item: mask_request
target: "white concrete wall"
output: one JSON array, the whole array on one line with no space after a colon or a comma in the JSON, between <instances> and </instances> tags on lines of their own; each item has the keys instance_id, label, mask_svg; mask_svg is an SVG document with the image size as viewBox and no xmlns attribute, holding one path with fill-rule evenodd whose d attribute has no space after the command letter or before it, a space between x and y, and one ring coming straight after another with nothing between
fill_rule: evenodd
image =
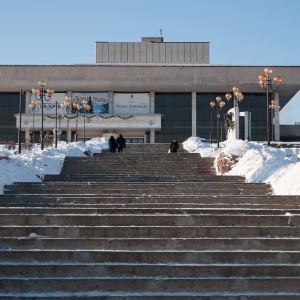
<instances>
[{"instance_id":1,"label":"white concrete wall","mask_svg":"<svg viewBox=\"0 0 300 300\"><path fill-rule=\"evenodd\" d=\"M57 65L53 66L43 65L20 66L0 65L0 92L18 92L21 88L23 91L38 87L38 81L42 79L46 81L47 85L46 88L54 89L55 92L65 92L69 90L75 92L89 92L93 91L98 92L110 91L119 92L147 92L151 91L160 92L205 92L222 93L230 91L234 85L238 85L241 90L245 93L264 93L258 83L258 75L262 73L264 67L258 66L249 67L245 66L196 66L192 65L172 66L126 66L92 65ZM284 80L279 89L280 99L282 99L282 95L291 99L294 94L300 90L300 66L296 67L273 67L273 74L282 76Z\"/></svg>"}]
</instances>

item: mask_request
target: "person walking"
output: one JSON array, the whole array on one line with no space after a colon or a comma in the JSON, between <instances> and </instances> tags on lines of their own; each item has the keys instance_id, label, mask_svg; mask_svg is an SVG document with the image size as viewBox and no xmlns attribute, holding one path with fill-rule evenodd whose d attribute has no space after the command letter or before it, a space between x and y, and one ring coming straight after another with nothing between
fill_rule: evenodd
<instances>
[{"instance_id":1,"label":"person walking","mask_svg":"<svg viewBox=\"0 0 300 300\"><path fill-rule=\"evenodd\" d=\"M169 148L171 153L176 153L179 148L179 145L176 139L174 137L171 143Z\"/></svg>"},{"instance_id":2,"label":"person walking","mask_svg":"<svg viewBox=\"0 0 300 300\"><path fill-rule=\"evenodd\" d=\"M118 152L122 152L124 148L125 149L126 147L126 142L125 138L124 138L121 133L117 139L116 138L117 149L118 147Z\"/></svg>"},{"instance_id":3,"label":"person walking","mask_svg":"<svg viewBox=\"0 0 300 300\"><path fill-rule=\"evenodd\" d=\"M33 141L33 134L34 136L33 131L30 131L29 135L30 139L30 143L33 143L34 139Z\"/></svg>"},{"instance_id":4,"label":"person walking","mask_svg":"<svg viewBox=\"0 0 300 300\"><path fill-rule=\"evenodd\" d=\"M113 153L117 152L116 151L116 145L117 147L116 142L116 141L114 137L115 136L110 136L110 138L108 142L109 147L109 151Z\"/></svg>"}]
</instances>

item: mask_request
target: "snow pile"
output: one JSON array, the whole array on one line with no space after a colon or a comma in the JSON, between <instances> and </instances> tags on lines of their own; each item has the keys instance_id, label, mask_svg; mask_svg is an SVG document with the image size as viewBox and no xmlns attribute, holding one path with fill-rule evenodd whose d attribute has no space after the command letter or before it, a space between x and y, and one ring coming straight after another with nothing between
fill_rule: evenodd
<instances>
[{"instance_id":1,"label":"snow pile","mask_svg":"<svg viewBox=\"0 0 300 300\"><path fill-rule=\"evenodd\" d=\"M261 143L238 140L221 142L220 144L220 148L218 149L215 144L211 145L200 138L196 137L191 137L183 143L184 148L191 152L197 152L203 157L214 157L218 158L222 153L229 157L229 156L233 155L238 157L237 161L225 175L240 175L245 177L247 182L258 182L270 183L276 195L300 195L300 175L300 164L299 160L300 156L300 148L279 148L269 147Z\"/></svg>"}]
</instances>

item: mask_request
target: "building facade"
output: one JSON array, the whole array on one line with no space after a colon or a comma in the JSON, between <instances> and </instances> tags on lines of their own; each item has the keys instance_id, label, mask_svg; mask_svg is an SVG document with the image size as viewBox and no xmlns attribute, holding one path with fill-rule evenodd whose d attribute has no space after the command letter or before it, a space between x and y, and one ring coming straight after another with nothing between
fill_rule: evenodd
<instances>
[{"instance_id":1,"label":"building facade","mask_svg":"<svg viewBox=\"0 0 300 300\"><path fill-rule=\"evenodd\" d=\"M129 143L168 143L175 137L180 143L191 136L197 136L207 139L216 139L217 126L220 126L220 140L226 140L226 134L224 130L223 117L233 105L225 99L225 94L232 91L233 86L238 86L244 96L239 106L241 114L251 111L251 124L250 137L244 130L246 126L243 116L240 117L240 138L261 141L267 140L267 108L266 95L258 83L258 76L264 72L265 66L210 65L209 60L209 43L165 43L161 37L145 38L139 43L124 43L96 42L96 64L64 65L0 65L0 140L17 140L20 128L22 142L30 142L30 131L34 131L34 141L39 143L42 128L44 136L48 131L51 135L57 129L61 132L60 139L70 141L123 134ZM270 95L282 109L300 89L300 66L271 66L275 75L279 75L284 79L277 91ZM271 133L274 140L300 139L297 134L289 135L290 130L285 128L284 135L280 135L279 112L275 111L272 118ZM44 80L48 88L53 89L54 93L49 100L38 101L31 88L40 89L38 82ZM217 118L217 110L211 108L210 102L215 100L218 95L227 103L220 112L220 119ZM90 110L83 109L85 103L89 103ZM66 96L69 100L66 107Z\"/></svg>"}]
</instances>

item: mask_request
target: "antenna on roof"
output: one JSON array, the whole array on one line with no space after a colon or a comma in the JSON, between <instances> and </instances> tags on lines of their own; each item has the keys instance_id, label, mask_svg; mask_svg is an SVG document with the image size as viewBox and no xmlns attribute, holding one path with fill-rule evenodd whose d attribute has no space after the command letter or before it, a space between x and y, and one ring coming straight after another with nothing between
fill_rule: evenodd
<instances>
[{"instance_id":1,"label":"antenna on roof","mask_svg":"<svg viewBox=\"0 0 300 300\"><path fill-rule=\"evenodd\" d=\"M162 37L162 29L160 29L160 37Z\"/></svg>"}]
</instances>

